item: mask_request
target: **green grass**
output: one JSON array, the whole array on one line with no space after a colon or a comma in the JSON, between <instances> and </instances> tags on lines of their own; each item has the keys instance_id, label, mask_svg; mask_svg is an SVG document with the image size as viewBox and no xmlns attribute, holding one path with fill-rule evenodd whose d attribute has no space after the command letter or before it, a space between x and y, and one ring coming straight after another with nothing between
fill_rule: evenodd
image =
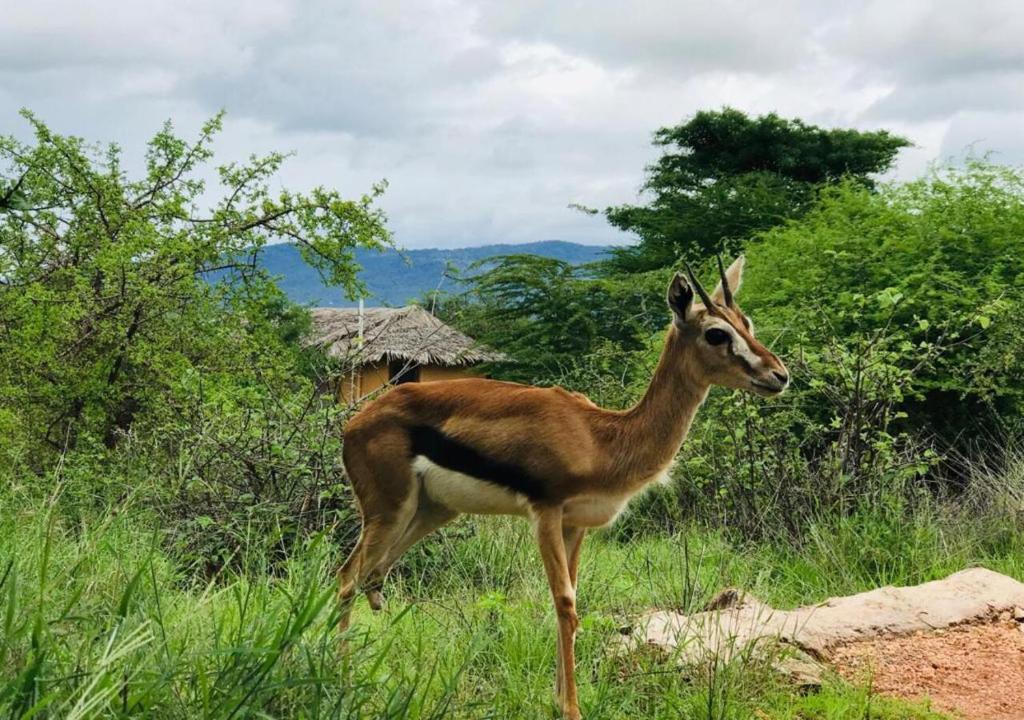
<instances>
[{"instance_id":1,"label":"green grass","mask_svg":"<svg viewBox=\"0 0 1024 720\"><path fill-rule=\"evenodd\" d=\"M333 572L340 560L339 549L321 538L294 553L280 574L227 574L199 583L160 549L160 521L123 507L90 520L70 520L56 502L0 505L0 711L11 717L151 717L524 718L553 717L554 621L538 557L525 524L508 518L459 523L412 551L385 588L386 610L375 615L359 600L346 652L340 652L334 627ZM641 537L624 544L598 533L585 544L580 577L578 662L581 702L586 718L938 718L923 708L886 700L836 680L807 696L754 659L740 659L725 667L680 669L671 658L614 653L620 626L646 607L697 609L722 586L741 585L772 604L789 606L887 583L920 582L978 562L1024 577L1024 545L1017 535L946 526L935 517L893 523L883 516L865 515L817 527L800 548L776 543L738 549L718 534L696 530L670 537ZM247 558L240 566L257 567L259 558Z\"/></svg>"}]
</instances>

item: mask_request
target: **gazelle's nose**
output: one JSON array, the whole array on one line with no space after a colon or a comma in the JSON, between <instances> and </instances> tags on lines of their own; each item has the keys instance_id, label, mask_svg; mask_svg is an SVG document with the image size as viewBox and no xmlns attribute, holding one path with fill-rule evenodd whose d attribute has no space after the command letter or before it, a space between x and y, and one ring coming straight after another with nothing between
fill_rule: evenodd
<instances>
[{"instance_id":1,"label":"gazelle's nose","mask_svg":"<svg viewBox=\"0 0 1024 720\"><path fill-rule=\"evenodd\" d=\"M785 372L773 371L772 374L780 383L784 385L788 384L789 380L789 376Z\"/></svg>"}]
</instances>

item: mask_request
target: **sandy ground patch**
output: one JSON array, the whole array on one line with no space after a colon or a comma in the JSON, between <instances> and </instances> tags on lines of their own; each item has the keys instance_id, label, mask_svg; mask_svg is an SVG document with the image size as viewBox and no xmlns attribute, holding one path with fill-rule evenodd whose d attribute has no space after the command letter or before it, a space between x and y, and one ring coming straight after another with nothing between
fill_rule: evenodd
<instances>
[{"instance_id":1,"label":"sandy ground patch","mask_svg":"<svg viewBox=\"0 0 1024 720\"><path fill-rule=\"evenodd\" d=\"M833 650L832 661L840 674L853 682L869 682L882 694L911 699L930 698L934 708L959 715L969 720L1024 720L1024 625L1005 615L1001 620L987 624L973 624L899 637L884 637L852 643Z\"/></svg>"}]
</instances>

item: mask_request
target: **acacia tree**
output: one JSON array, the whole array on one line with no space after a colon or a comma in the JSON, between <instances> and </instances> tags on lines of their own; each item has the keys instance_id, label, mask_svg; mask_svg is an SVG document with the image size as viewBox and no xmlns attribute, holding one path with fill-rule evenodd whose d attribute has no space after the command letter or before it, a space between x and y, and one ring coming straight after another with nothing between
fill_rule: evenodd
<instances>
[{"instance_id":1,"label":"acacia tree","mask_svg":"<svg viewBox=\"0 0 1024 720\"><path fill-rule=\"evenodd\" d=\"M645 189L653 198L643 206L622 205L605 210L609 223L640 236L638 245L613 250L610 258L583 269L545 259L514 256L497 259L471 279L472 288L457 299L448 299L440 305L447 318L477 338L503 350L516 362L496 370L499 374L521 380L546 380L564 375L565 370L602 345L632 351L644 347L650 334L660 328L666 268L676 266L684 254L694 260L723 250L726 243L740 245L758 233L805 214L815 203L821 190L846 178L866 187L874 186L870 174L885 171L908 141L884 131L829 130L771 114L754 118L729 108L698 113L685 123L655 132L655 143L666 150L648 170Z\"/></svg>"},{"instance_id":2,"label":"acacia tree","mask_svg":"<svg viewBox=\"0 0 1024 720\"><path fill-rule=\"evenodd\" d=\"M649 336L662 328L664 321L662 293L665 281L662 273L621 277L595 277L591 266L575 266L557 259L531 255L510 255L490 259L471 268L466 280L471 288L460 294L435 298L438 314L484 344L499 348L513 361L492 369L503 377L526 382L548 382L558 379L565 384L564 374L601 344L628 352L645 347Z\"/></svg>"},{"instance_id":3,"label":"acacia tree","mask_svg":"<svg viewBox=\"0 0 1024 720\"><path fill-rule=\"evenodd\" d=\"M727 108L720 111L702 111L682 124L657 130L653 144L665 149L661 157L648 168L643 190L652 197L648 204L611 207L604 212L611 225L636 234L641 241L636 246L617 250L609 272L640 272L674 265L682 255L701 256L722 251L727 243L739 244L758 233L802 215L812 206L820 189L848 177L866 186L872 186L871 175L889 169L900 149L909 145L909 141L885 131L865 132L849 129L824 129L796 119L784 119L773 113L753 118L738 110Z\"/></svg>"},{"instance_id":4,"label":"acacia tree","mask_svg":"<svg viewBox=\"0 0 1024 720\"><path fill-rule=\"evenodd\" d=\"M223 124L221 114L206 122L194 143L178 138L169 122L148 143L142 177L129 178L118 146L96 147L79 138L59 135L30 113L22 113L34 131L33 143L0 137L0 403L0 433L23 440L20 452L36 467L45 467L45 448L64 450L87 439L111 447L130 429L140 414L166 403L172 387L191 371L231 365L234 373L247 366L257 371L273 353L297 352L280 338L294 331L301 319L257 263L260 251L268 242L289 241L329 281L353 293L358 285L352 251L357 247L380 248L390 242L383 213L372 205L382 186L353 201L320 186L304 194L270 188L285 156L277 153L216 167L217 189L206 187L213 155L211 142Z\"/></svg>"}]
</instances>

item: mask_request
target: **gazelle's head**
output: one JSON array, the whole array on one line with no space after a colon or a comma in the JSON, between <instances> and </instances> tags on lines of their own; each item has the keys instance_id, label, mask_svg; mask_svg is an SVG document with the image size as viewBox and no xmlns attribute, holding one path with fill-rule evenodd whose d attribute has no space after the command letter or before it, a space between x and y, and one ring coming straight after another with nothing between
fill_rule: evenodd
<instances>
[{"instance_id":1,"label":"gazelle's head","mask_svg":"<svg viewBox=\"0 0 1024 720\"><path fill-rule=\"evenodd\" d=\"M726 270L719 257L720 282L709 296L687 265L687 275L677 274L669 287L667 299L674 316L674 324L681 336L687 351L692 354L696 371L708 383L736 389L744 389L763 396L782 394L789 382L789 375L782 361L755 338L753 325L737 304L734 297L741 284L744 260L741 255Z\"/></svg>"}]
</instances>

